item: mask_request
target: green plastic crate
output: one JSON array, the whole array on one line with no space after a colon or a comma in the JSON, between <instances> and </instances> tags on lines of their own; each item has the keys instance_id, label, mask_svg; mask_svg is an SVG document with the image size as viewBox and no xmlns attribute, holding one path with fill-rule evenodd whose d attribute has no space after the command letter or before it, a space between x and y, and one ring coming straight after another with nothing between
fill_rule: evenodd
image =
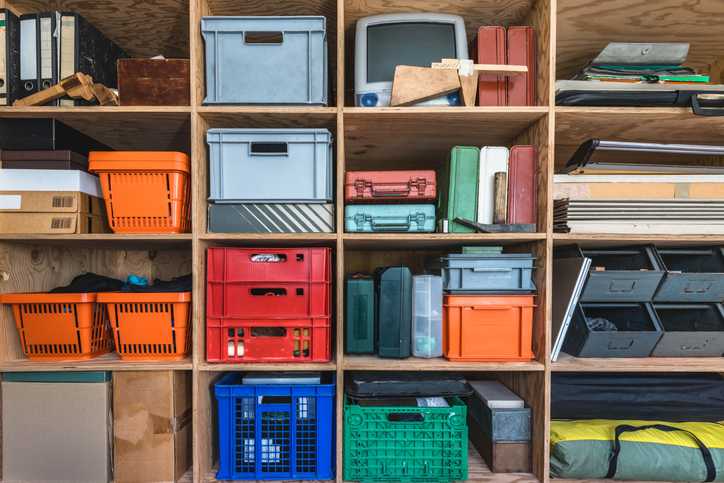
<instances>
[{"instance_id":1,"label":"green plastic crate","mask_svg":"<svg viewBox=\"0 0 724 483\"><path fill-rule=\"evenodd\" d=\"M449 233L473 233L474 230L454 222L455 217L462 217L476 222L477 216L480 150L476 147L468 147L458 146L453 148L445 161L441 163L436 173L438 190L438 196L436 214L436 219L449 218Z\"/></svg>"},{"instance_id":2,"label":"green plastic crate","mask_svg":"<svg viewBox=\"0 0 724 483\"><path fill-rule=\"evenodd\" d=\"M450 408L360 407L347 397L344 409L343 464L345 481L376 482L447 482L468 480L468 429L466 423L467 408L458 397L446 398ZM389 420L391 414L415 415L419 422L393 422Z\"/></svg>"}]
</instances>

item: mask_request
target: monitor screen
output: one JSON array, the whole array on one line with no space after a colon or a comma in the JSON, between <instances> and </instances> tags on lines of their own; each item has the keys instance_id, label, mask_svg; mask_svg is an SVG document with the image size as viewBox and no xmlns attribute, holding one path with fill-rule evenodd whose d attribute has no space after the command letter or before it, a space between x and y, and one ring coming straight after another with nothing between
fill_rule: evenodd
<instances>
[{"instance_id":1,"label":"monitor screen","mask_svg":"<svg viewBox=\"0 0 724 483\"><path fill-rule=\"evenodd\" d=\"M367 30L367 82L393 82L394 72L397 65L406 65L424 67L430 67L431 63L440 61L444 58L457 58L456 49L455 28L453 24L447 23L437 23L412 22L408 23L381 24L369 26Z\"/></svg>"}]
</instances>

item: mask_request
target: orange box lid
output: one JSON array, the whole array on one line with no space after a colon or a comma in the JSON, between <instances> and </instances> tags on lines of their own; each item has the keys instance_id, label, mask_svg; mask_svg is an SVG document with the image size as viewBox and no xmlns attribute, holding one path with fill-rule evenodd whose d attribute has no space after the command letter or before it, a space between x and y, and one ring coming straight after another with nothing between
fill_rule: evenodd
<instances>
[{"instance_id":1,"label":"orange box lid","mask_svg":"<svg viewBox=\"0 0 724 483\"><path fill-rule=\"evenodd\" d=\"M145 292L139 293L127 292L123 293L117 292L105 292L103 293L98 293L97 301L100 303L167 303L188 302L192 301L191 292Z\"/></svg>"},{"instance_id":2,"label":"orange box lid","mask_svg":"<svg viewBox=\"0 0 724 483\"><path fill-rule=\"evenodd\" d=\"M179 152L159 151L109 151L105 152L89 152L89 171L98 173L109 172L125 172L129 171L137 172L177 171L190 173L190 161L187 155Z\"/></svg>"}]
</instances>

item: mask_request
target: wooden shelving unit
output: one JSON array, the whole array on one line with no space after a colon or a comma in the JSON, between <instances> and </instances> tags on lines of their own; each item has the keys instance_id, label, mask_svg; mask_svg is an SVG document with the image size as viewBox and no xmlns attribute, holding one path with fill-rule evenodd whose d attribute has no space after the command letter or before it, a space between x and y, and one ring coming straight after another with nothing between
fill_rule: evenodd
<instances>
[{"instance_id":1,"label":"wooden shelving unit","mask_svg":"<svg viewBox=\"0 0 724 483\"><path fill-rule=\"evenodd\" d=\"M0 305L0 372L87 370L181 370L193 372L194 464L182 479L184 483L214 482L218 464L218 428L212 384L230 370L333 370L337 376L337 483L342 482L342 382L348 370L418 370L459 371L469 378L499 380L519 394L532 409L533 471L529 474L492 474L471 445L468 481L498 483L549 482L550 380L553 371L724 372L723 359L578 359L562 354L556 363L550 363L551 327L551 262L553 245L616 246L643 243L683 246L724 243L724 236L561 235L552 233L553 174L582 141L594 137L608 140L722 144L724 118L697 117L687 109L554 107L554 80L567 77L611 41L690 42L689 65L710 73L714 81L721 81L724 70L724 6L720 0L702 0L691 6L682 0L639 1L605 0L453 0L435 4L419 0L288 0L283 2L219 0L57 0L0 0L0 7L7 7L19 14L51 10L79 12L135 57L190 58L192 77L191 107L0 107L0 117L54 117L118 150L168 150L186 152L192 159L193 233L185 235L0 235L0 293L46 291L88 271L124 278L131 274L164 279L194 272L194 337L192 358L170 363L127 363L114 353L85 362L31 363L23 355L10 308ZM528 363L464 363L438 359L383 360L375 356L345 356L342 349L344 279L349 273L370 272L378 266L402 264L421 274L424 259L464 245L502 245L507 252L532 253L537 257L533 280L538 289L533 330L534 360ZM430 10L464 16L469 40L481 25L532 25L538 30L538 106L531 107L411 108L356 108L353 104L354 34L356 20L369 15ZM334 260L333 361L322 364L215 364L206 362L205 337L206 249L215 246L331 246ZM534 144L540 149L540 164L537 233L528 234L347 234L343 232L343 183L345 170L405 169L435 168L455 145L511 145ZM236 127L322 127L331 130L336 143L336 232L328 234L207 234L208 154L205 138L206 129ZM201 106L205 95L204 43L200 31L200 18L211 15L324 15L327 19L330 66L329 107Z\"/></svg>"}]
</instances>

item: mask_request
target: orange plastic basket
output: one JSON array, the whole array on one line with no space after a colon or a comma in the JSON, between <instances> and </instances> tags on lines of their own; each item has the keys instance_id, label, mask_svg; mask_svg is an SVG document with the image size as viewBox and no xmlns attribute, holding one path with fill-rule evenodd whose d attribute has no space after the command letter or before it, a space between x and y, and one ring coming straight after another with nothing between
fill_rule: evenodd
<instances>
[{"instance_id":1,"label":"orange plastic basket","mask_svg":"<svg viewBox=\"0 0 724 483\"><path fill-rule=\"evenodd\" d=\"M532 328L534 301L534 295L445 295L443 305L443 353L448 359L460 361L493 362L530 361L535 357L532 351Z\"/></svg>"},{"instance_id":2,"label":"orange plastic basket","mask_svg":"<svg viewBox=\"0 0 724 483\"><path fill-rule=\"evenodd\" d=\"M98 293L98 300L107 304L116 348L122 360L180 360L191 354L192 328L191 293L113 293Z\"/></svg>"},{"instance_id":3,"label":"orange plastic basket","mask_svg":"<svg viewBox=\"0 0 724 483\"><path fill-rule=\"evenodd\" d=\"M172 152L120 152L89 152L89 170L99 174L111 229L116 233L186 233L191 231L190 212L190 170L189 157L182 153Z\"/></svg>"},{"instance_id":4,"label":"orange plastic basket","mask_svg":"<svg viewBox=\"0 0 724 483\"><path fill-rule=\"evenodd\" d=\"M50 294L42 293L4 294L0 296L0 303L12 304L15 322L18 329L24 352L30 360L87 360L108 353L113 349L113 343L106 305L98 302L96 293L74 294Z\"/></svg>"}]
</instances>

